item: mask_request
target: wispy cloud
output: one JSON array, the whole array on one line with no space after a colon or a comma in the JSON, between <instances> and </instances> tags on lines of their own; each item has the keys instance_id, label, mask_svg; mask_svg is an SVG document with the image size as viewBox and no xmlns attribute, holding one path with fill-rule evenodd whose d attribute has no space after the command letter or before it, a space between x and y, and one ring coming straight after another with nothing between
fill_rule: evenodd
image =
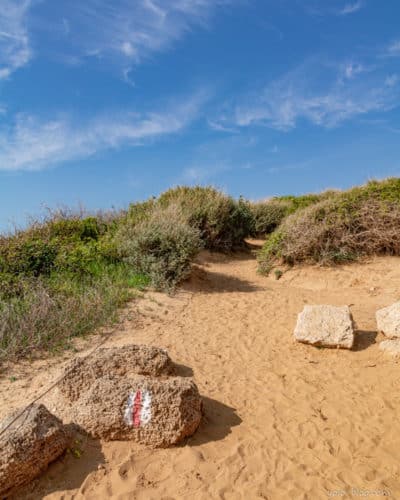
<instances>
[{"instance_id":1,"label":"wispy cloud","mask_svg":"<svg viewBox=\"0 0 400 500\"><path fill-rule=\"evenodd\" d=\"M217 121L214 121L210 119L208 119L208 126L213 130L217 132L232 133L238 133L237 129L233 127L225 126L221 123Z\"/></svg>"},{"instance_id":2,"label":"wispy cloud","mask_svg":"<svg viewBox=\"0 0 400 500\"><path fill-rule=\"evenodd\" d=\"M363 66L352 63L351 65L328 66L312 59L277 80L272 82L252 95L242 99L240 103L234 106L230 120L222 120L221 126L228 126L232 123L241 127L253 125L263 125L280 130L288 130L296 127L299 120L305 119L316 125L327 127L332 127L357 116L376 111L383 111L391 109L400 103L400 89L396 79L388 79L370 72L362 78L357 76L362 72ZM343 67L345 75L343 79Z\"/></svg>"},{"instance_id":3,"label":"wispy cloud","mask_svg":"<svg viewBox=\"0 0 400 500\"><path fill-rule=\"evenodd\" d=\"M360 10L363 6L363 2L361 1L355 1L357 2L349 3L345 4L344 6L339 12L340 15L348 15L356 12Z\"/></svg>"},{"instance_id":4,"label":"wispy cloud","mask_svg":"<svg viewBox=\"0 0 400 500\"><path fill-rule=\"evenodd\" d=\"M178 183L196 184L207 183L212 181L216 177L220 174L227 171L231 169L229 165L224 162L219 162L215 163L211 163L206 165L194 165L183 170L182 174L180 179L178 179Z\"/></svg>"},{"instance_id":5,"label":"wispy cloud","mask_svg":"<svg viewBox=\"0 0 400 500\"><path fill-rule=\"evenodd\" d=\"M342 70L342 78L349 79L355 78L358 75L366 71L366 69L363 64L351 62L343 65Z\"/></svg>"},{"instance_id":6,"label":"wispy cloud","mask_svg":"<svg viewBox=\"0 0 400 500\"><path fill-rule=\"evenodd\" d=\"M115 0L111 2L107 0L70 0L66 5L69 23L69 29L82 53L87 56L94 55L121 61L125 68L132 64L137 64L155 53L165 51L174 43L179 40L196 25L204 25L216 9L220 6L230 3L235 0Z\"/></svg>"},{"instance_id":7,"label":"wispy cloud","mask_svg":"<svg viewBox=\"0 0 400 500\"><path fill-rule=\"evenodd\" d=\"M391 75L386 77L385 81L385 85L389 87L394 87L400 82L399 77L397 74L393 74Z\"/></svg>"},{"instance_id":8,"label":"wispy cloud","mask_svg":"<svg viewBox=\"0 0 400 500\"><path fill-rule=\"evenodd\" d=\"M386 55L396 57L400 56L400 40L395 40L397 41L392 42L387 49L386 54Z\"/></svg>"},{"instance_id":9,"label":"wispy cloud","mask_svg":"<svg viewBox=\"0 0 400 500\"><path fill-rule=\"evenodd\" d=\"M29 115L21 114L17 116L13 125L7 129L0 129L0 170L37 170L66 161L87 157L108 149L117 149L127 146L137 146L155 138L169 134L178 133L186 127L197 117L202 105L207 97L204 92L199 92L185 101L162 112L154 112L144 113L126 112L110 114L99 116L85 124L80 126L71 118L63 117L50 121L43 121Z\"/></svg>"},{"instance_id":10,"label":"wispy cloud","mask_svg":"<svg viewBox=\"0 0 400 500\"><path fill-rule=\"evenodd\" d=\"M28 63L31 58L32 54L27 28L27 18L28 12L31 6L31 0L1 0L0 13L0 80L7 78L15 71Z\"/></svg>"}]
</instances>

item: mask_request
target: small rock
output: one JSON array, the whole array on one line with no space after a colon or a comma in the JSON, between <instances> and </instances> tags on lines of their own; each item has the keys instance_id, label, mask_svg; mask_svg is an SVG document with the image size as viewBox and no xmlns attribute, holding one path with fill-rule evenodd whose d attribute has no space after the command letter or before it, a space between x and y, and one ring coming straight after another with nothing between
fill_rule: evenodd
<instances>
[{"instance_id":1,"label":"small rock","mask_svg":"<svg viewBox=\"0 0 400 500\"><path fill-rule=\"evenodd\" d=\"M379 348L385 352L394 356L396 356L400 355L400 339L390 339L380 342L379 347Z\"/></svg>"},{"instance_id":2,"label":"small rock","mask_svg":"<svg viewBox=\"0 0 400 500\"><path fill-rule=\"evenodd\" d=\"M378 330L388 337L391 338L400 338L400 302L397 302L389 306L379 310L376 313L377 326Z\"/></svg>"},{"instance_id":3,"label":"small rock","mask_svg":"<svg viewBox=\"0 0 400 500\"><path fill-rule=\"evenodd\" d=\"M348 306L343 306L339 307L327 305L306 305L303 310L298 316L298 318L294 333L294 337L297 341L323 347L337 347L351 349L354 342L354 332L351 312Z\"/></svg>"},{"instance_id":4,"label":"small rock","mask_svg":"<svg viewBox=\"0 0 400 500\"><path fill-rule=\"evenodd\" d=\"M44 405L34 405L21 416L7 429L7 425L23 410L16 411L0 424L0 430L5 429L0 438L0 495L4 494L10 490L29 482L41 474L51 462L58 458L68 447L70 436L62 422L48 411Z\"/></svg>"}]
</instances>

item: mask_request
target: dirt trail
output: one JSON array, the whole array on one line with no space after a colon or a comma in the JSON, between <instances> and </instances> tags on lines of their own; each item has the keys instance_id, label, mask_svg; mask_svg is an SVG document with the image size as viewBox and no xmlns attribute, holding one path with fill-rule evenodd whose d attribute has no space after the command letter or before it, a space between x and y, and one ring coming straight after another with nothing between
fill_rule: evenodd
<instances>
[{"instance_id":1,"label":"dirt trail","mask_svg":"<svg viewBox=\"0 0 400 500\"><path fill-rule=\"evenodd\" d=\"M193 277L174 298L153 294L131 306L132 312L139 306L140 322L127 320L108 345L122 345L131 342L144 343L167 348L173 360L181 364L182 375L193 375L204 398L206 415L198 432L179 448L149 451L131 443L102 443L90 440L76 444L82 455L78 459L71 454L54 464L42 478L22 492L18 498L79 499L173 499L221 498L236 499L322 499L331 497L356 498L356 490L372 492L382 490L390 491L393 498L400 498L400 424L399 363L378 350L374 316L376 309L398 300L400 295L400 258L376 258L367 263L331 269L305 267L288 271L279 281L257 275L255 258L248 253L233 257L203 254ZM354 351L320 349L293 343L292 334L297 315L306 303L350 304L359 331ZM60 360L31 365L29 378L24 374L28 367L13 367L0 379L1 414L19 405L44 388L60 371ZM12 383L9 378L14 373L18 379Z\"/></svg>"}]
</instances>

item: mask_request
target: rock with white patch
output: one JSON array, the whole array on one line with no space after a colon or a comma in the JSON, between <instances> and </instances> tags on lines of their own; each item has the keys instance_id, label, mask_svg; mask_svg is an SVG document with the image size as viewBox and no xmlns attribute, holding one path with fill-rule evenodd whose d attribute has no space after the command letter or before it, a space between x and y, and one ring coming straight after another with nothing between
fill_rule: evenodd
<instances>
[{"instance_id":1,"label":"rock with white patch","mask_svg":"<svg viewBox=\"0 0 400 500\"><path fill-rule=\"evenodd\" d=\"M93 436L107 440L132 440L153 447L166 447L177 443L195 432L200 422L202 413L202 402L197 387L191 379L180 377L156 378L137 375L129 377L105 376L95 381L87 391L73 404L72 420Z\"/></svg>"},{"instance_id":2,"label":"rock with white patch","mask_svg":"<svg viewBox=\"0 0 400 500\"><path fill-rule=\"evenodd\" d=\"M13 413L0 424L0 431L4 432L0 435L0 494L1 498L10 490L29 482L41 474L51 462L58 458L67 449L70 438L70 434L60 420L50 413L43 404L39 404L31 407L13 423L14 418L20 414L20 410Z\"/></svg>"},{"instance_id":3,"label":"rock with white patch","mask_svg":"<svg viewBox=\"0 0 400 500\"><path fill-rule=\"evenodd\" d=\"M400 354L400 338L398 339L390 339L380 342L379 347L381 350L388 354L395 356L399 356Z\"/></svg>"},{"instance_id":4,"label":"rock with white patch","mask_svg":"<svg viewBox=\"0 0 400 500\"><path fill-rule=\"evenodd\" d=\"M306 305L303 310L298 316L297 323L294 332L294 337L297 341L317 346L330 347L337 347L351 349L354 342L354 330L351 312L348 306L314 305Z\"/></svg>"},{"instance_id":5,"label":"rock with white patch","mask_svg":"<svg viewBox=\"0 0 400 500\"><path fill-rule=\"evenodd\" d=\"M378 331L382 332L386 336L390 338L400 338L400 301L377 311L376 314L377 325Z\"/></svg>"}]
</instances>

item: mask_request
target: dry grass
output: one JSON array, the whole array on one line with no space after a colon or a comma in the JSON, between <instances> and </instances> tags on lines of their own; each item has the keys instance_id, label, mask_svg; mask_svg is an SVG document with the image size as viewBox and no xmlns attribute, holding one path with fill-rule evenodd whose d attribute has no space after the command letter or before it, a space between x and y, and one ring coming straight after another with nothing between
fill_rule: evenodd
<instances>
[{"instance_id":1,"label":"dry grass","mask_svg":"<svg viewBox=\"0 0 400 500\"><path fill-rule=\"evenodd\" d=\"M383 254L400 255L400 181L395 178L380 183L372 182L363 187L338 194L289 216L266 242L259 256L260 270L267 273L276 261L281 261L288 264L295 264L301 262L314 262L329 264L355 260L361 256Z\"/></svg>"}]
</instances>

